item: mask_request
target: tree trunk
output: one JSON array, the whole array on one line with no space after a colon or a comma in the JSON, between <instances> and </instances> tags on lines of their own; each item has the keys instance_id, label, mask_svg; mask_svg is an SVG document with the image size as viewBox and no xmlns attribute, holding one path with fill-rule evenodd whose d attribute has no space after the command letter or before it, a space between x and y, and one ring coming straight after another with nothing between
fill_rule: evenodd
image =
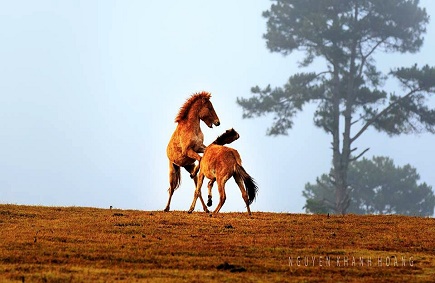
<instances>
[{"instance_id":1,"label":"tree trunk","mask_svg":"<svg viewBox=\"0 0 435 283\"><path fill-rule=\"evenodd\" d=\"M336 213L342 214L346 214L348 208L350 203L350 199L348 194L347 175L347 170L343 168L335 170L336 180L336 205L335 209Z\"/></svg>"},{"instance_id":2,"label":"tree trunk","mask_svg":"<svg viewBox=\"0 0 435 283\"><path fill-rule=\"evenodd\" d=\"M340 132L339 121L333 126L335 135L333 143L334 150L333 163L333 171L336 190L336 213L345 214L350 204L350 200L348 192L347 174L350 161L351 163L351 147L352 141L351 136L352 116L355 100L354 85L356 74L356 64L355 62L357 54L357 39L354 38L350 47L351 52L350 57L350 62L347 81L343 82L340 81L338 64L334 66L334 78L335 82L334 93L334 119L339 120L341 114L339 106L340 104L340 86L346 83L345 88L346 96L344 114L344 131L342 137L342 148L340 154L339 130ZM358 6L356 6L354 13L354 20L356 21L358 17Z\"/></svg>"},{"instance_id":3,"label":"tree trunk","mask_svg":"<svg viewBox=\"0 0 435 283\"><path fill-rule=\"evenodd\" d=\"M333 99L332 97L333 106L332 110L333 114L331 129L333 139L332 143L333 155L333 165L332 172L333 182L335 186L335 212L341 214L345 214L350 202L349 201L347 179L347 173L350 151L350 145L351 141L349 137L347 139L345 134L350 132L350 119L345 119L345 131L343 134L343 149L339 148L341 144L340 139L340 89L339 64L335 64L333 73L334 79L334 86L332 91Z\"/></svg>"}]
</instances>

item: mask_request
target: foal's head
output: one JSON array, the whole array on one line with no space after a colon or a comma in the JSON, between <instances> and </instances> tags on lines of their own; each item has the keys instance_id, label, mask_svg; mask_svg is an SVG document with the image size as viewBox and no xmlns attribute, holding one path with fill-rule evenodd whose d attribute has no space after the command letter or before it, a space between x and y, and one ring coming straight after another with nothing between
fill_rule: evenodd
<instances>
[{"instance_id":1,"label":"foal's head","mask_svg":"<svg viewBox=\"0 0 435 283\"><path fill-rule=\"evenodd\" d=\"M229 144L236 140L240 137L238 133L232 128L225 131L225 132L217 138L216 139L212 144L221 145Z\"/></svg>"}]
</instances>

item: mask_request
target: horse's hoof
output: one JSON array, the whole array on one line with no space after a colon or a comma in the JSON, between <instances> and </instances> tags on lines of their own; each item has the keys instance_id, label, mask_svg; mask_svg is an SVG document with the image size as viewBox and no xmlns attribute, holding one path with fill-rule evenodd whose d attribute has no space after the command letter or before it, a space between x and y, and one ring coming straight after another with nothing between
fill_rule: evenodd
<instances>
[{"instance_id":1,"label":"horse's hoof","mask_svg":"<svg viewBox=\"0 0 435 283\"><path fill-rule=\"evenodd\" d=\"M210 207L212 206L212 201L210 198L207 203L207 206Z\"/></svg>"},{"instance_id":2,"label":"horse's hoof","mask_svg":"<svg viewBox=\"0 0 435 283\"><path fill-rule=\"evenodd\" d=\"M192 210L190 210L186 213L191 214L192 214Z\"/></svg>"},{"instance_id":3,"label":"horse's hoof","mask_svg":"<svg viewBox=\"0 0 435 283\"><path fill-rule=\"evenodd\" d=\"M164 211L165 212L169 212L169 208L165 208Z\"/></svg>"}]
</instances>

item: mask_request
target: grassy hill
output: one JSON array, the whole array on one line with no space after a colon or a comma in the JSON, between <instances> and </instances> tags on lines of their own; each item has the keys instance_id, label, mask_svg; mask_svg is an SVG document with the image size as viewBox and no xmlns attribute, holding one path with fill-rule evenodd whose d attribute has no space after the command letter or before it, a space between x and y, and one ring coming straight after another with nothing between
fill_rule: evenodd
<instances>
[{"instance_id":1,"label":"grassy hill","mask_svg":"<svg viewBox=\"0 0 435 283\"><path fill-rule=\"evenodd\" d=\"M138 282L142 281L163 282L257 282L291 281L302 282L318 281L399 282L403 281L426 282L435 279L435 219L429 218L394 216L336 216L268 213L256 212L250 217L245 213L224 213L214 216L198 212L194 213L105 209L70 207L49 207L0 205L0 282Z\"/></svg>"}]
</instances>

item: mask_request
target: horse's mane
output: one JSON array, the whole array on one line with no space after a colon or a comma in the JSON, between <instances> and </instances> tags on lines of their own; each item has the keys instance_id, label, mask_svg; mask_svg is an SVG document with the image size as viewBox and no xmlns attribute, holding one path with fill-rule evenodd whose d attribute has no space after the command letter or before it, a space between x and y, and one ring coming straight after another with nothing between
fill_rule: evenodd
<instances>
[{"instance_id":1,"label":"horse's mane","mask_svg":"<svg viewBox=\"0 0 435 283\"><path fill-rule=\"evenodd\" d=\"M196 93L190 96L186 101L181 107L175 119L176 124L177 123L186 118L188 113L189 112L192 105L199 99L205 98L206 99L210 99L211 95L209 92L203 91L202 92Z\"/></svg>"}]
</instances>

